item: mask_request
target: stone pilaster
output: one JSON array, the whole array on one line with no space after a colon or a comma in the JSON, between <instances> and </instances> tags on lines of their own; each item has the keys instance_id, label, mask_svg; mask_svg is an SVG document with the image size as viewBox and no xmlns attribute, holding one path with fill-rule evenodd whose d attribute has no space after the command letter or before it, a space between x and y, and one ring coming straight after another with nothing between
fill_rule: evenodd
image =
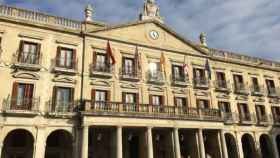
<instances>
[{"instance_id":1,"label":"stone pilaster","mask_svg":"<svg viewBox=\"0 0 280 158\"><path fill-rule=\"evenodd\" d=\"M181 158L180 144L179 135L178 128L174 128L173 131L174 140L175 152L176 158Z\"/></svg>"},{"instance_id":2,"label":"stone pilaster","mask_svg":"<svg viewBox=\"0 0 280 158\"><path fill-rule=\"evenodd\" d=\"M88 158L88 141L89 127L87 126L83 126L82 139L82 147L81 158Z\"/></svg>"},{"instance_id":3,"label":"stone pilaster","mask_svg":"<svg viewBox=\"0 0 280 158\"><path fill-rule=\"evenodd\" d=\"M199 142L200 154L200 158L206 158L205 153L204 139L203 134L203 130L202 129L198 129L198 134Z\"/></svg>"},{"instance_id":4,"label":"stone pilaster","mask_svg":"<svg viewBox=\"0 0 280 158\"><path fill-rule=\"evenodd\" d=\"M148 147L148 158L153 158L153 144L152 131L152 127L148 127L147 130L147 141L148 145L147 143Z\"/></svg>"},{"instance_id":5,"label":"stone pilaster","mask_svg":"<svg viewBox=\"0 0 280 158\"><path fill-rule=\"evenodd\" d=\"M122 142L122 128L123 127L119 126L117 128L117 158L122 158L123 156L123 152L122 149L123 151Z\"/></svg>"},{"instance_id":6,"label":"stone pilaster","mask_svg":"<svg viewBox=\"0 0 280 158\"><path fill-rule=\"evenodd\" d=\"M35 149L35 153L33 154L34 158L43 158L45 157L46 141L47 141L46 138L45 127L43 126L38 126L37 129L37 133L36 140L34 148Z\"/></svg>"},{"instance_id":7,"label":"stone pilaster","mask_svg":"<svg viewBox=\"0 0 280 158\"><path fill-rule=\"evenodd\" d=\"M228 154L226 141L225 137L224 132L222 129L219 133L220 143L221 141L222 150L223 158L228 158Z\"/></svg>"}]
</instances>

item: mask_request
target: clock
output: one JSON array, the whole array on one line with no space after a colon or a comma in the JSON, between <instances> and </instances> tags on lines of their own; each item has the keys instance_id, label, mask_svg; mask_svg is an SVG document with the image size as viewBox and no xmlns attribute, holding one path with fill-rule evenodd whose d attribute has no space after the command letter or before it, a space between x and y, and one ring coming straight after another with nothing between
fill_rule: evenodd
<instances>
[{"instance_id":1,"label":"clock","mask_svg":"<svg viewBox=\"0 0 280 158\"><path fill-rule=\"evenodd\" d=\"M153 30L152 32L151 30L149 34L152 39L155 40L159 38L159 33L158 32Z\"/></svg>"}]
</instances>

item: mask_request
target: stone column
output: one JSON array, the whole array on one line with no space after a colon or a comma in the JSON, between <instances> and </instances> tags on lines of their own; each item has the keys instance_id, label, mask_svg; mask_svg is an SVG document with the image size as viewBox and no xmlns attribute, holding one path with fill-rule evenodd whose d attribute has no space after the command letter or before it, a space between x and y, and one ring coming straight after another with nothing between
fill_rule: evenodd
<instances>
[{"instance_id":1,"label":"stone column","mask_svg":"<svg viewBox=\"0 0 280 158\"><path fill-rule=\"evenodd\" d=\"M199 140L200 154L200 158L206 158L205 153L204 139L203 134L203 130L202 129L198 129L198 136Z\"/></svg>"},{"instance_id":2,"label":"stone column","mask_svg":"<svg viewBox=\"0 0 280 158\"><path fill-rule=\"evenodd\" d=\"M2 157L2 154L3 142L0 142L0 158Z\"/></svg>"},{"instance_id":3,"label":"stone column","mask_svg":"<svg viewBox=\"0 0 280 158\"><path fill-rule=\"evenodd\" d=\"M147 141L148 145L147 143L148 147L148 158L153 158L153 144L152 131L152 127L148 127L147 130Z\"/></svg>"},{"instance_id":4,"label":"stone column","mask_svg":"<svg viewBox=\"0 0 280 158\"><path fill-rule=\"evenodd\" d=\"M223 157L224 158L228 158L228 154L226 141L225 137L224 132L222 129L219 133L219 135L221 142Z\"/></svg>"},{"instance_id":5,"label":"stone column","mask_svg":"<svg viewBox=\"0 0 280 158\"><path fill-rule=\"evenodd\" d=\"M83 126L82 139L82 149L81 156L82 154L81 158L88 158L88 142L89 128L89 127L85 125Z\"/></svg>"},{"instance_id":6,"label":"stone column","mask_svg":"<svg viewBox=\"0 0 280 158\"><path fill-rule=\"evenodd\" d=\"M236 133L236 138L237 142L238 152L239 158L243 158L244 157L243 152L242 144L241 135L240 133Z\"/></svg>"},{"instance_id":7,"label":"stone column","mask_svg":"<svg viewBox=\"0 0 280 158\"><path fill-rule=\"evenodd\" d=\"M122 158L123 157L122 144L122 128L123 127L119 126L117 128L117 158Z\"/></svg>"},{"instance_id":8,"label":"stone column","mask_svg":"<svg viewBox=\"0 0 280 158\"><path fill-rule=\"evenodd\" d=\"M176 158L181 158L180 144L179 135L178 128L174 128L173 130L174 142L175 152Z\"/></svg>"},{"instance_id":9,"label":"stone column","mask_svg":"<svg viewBox=\"0 0 280 158\"><path fill-rule=\"evenodd\" d=\"M45 131L45 127L43 127L39 126L38 128L37 126L37 132L36 141L34 145L35 145L35 151L33 155L34 158L44 158L45 156L46 140Z\"/></svg>"}]
</instances>

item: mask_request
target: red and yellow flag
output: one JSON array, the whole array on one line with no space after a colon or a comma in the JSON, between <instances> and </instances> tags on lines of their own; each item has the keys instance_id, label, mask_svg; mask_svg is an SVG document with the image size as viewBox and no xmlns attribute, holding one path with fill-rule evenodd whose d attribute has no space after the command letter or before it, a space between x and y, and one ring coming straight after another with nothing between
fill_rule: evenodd
<instances>
[{"instance_id":1,"label":"red and yellow flag","mask_svg":"<svg viewBox=\"0 0 280 158\"><path fill-rule=\"evenodd\" d=\"M110 42L108 40L107 45L106 54L107 52L107 54L110 58L112 62L112 64L113 66L116 62L115 58L114 58L112 49L111 48Z\"/></svg>"}]
</instances>

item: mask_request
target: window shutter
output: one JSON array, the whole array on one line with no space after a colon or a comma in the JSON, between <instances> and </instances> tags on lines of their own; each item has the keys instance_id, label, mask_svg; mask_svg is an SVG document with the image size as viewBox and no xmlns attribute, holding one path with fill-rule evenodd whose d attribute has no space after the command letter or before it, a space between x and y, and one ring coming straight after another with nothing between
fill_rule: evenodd
<instances>
[{"instance_id":1,"label":"window shutter","mask_svg":"<svg viewBox=\"0 0 280 158\"><path fill-rule=\"evenodd\" d=\"M122 92L122 102L125 103L126 103L126 93L124 92Z\"/></svg>"},{"instance_id":2,"label":"window shutter","mask_svg":"<svg viewBox=\"0 0 280 158\"><path fill-rule=\"evenodd\" d=\"M11 107L15 107L16 105L17 96L18 94L17 95L18 91L18 85L20 85L16 82L13 83L12 92L11 103Z\"/></svg>"},{"instance_id":3,"label":"window shutter","mask_svg":"<svg viewBox=\"0 0 280 158\"><path fill-rule=\"evenodd\" d=\"M55 110L57 95L57 91L58 87L54 86L53 88L52 101L52 105L50 110L53 112Z\"/></svg>"},{"instance_id":4,"label":"window shutter","mask_svg":"<svg viewBox=\"0 0 280 158\"><path fill-rule=\"evenodd\" d=\"M61 66L59 65L60 61L59 62L60 59L61 47L59 46L58 45L57 50L55 62L56 66Z\"/></svg>"},{"instance_id":5,"label":"window shutter","mask_svg":"<svg viewBox=\"0 0 280 158\"><path fill-rule=\"evenodd\" d=\"M41 51L41 45L39 42L37 45L36 52L37 50L36 54L37 52L36 57L36 64L42 64L40 63L41 59L41 54L42 56Z\"/></svg>"},{"instance_id":6,"label":"window shutter","mask_svg":"<svg viewBox=\"0 0 280 158\"><path fill-rule=\"evenodd\" d=\"M153 95L149 95L149 104L152 105L153 105Z\"/></svg>"},{"instance_id":7,"label":"window shutter","mask_svg":"<svg viewBox=\"0 0 280 158\"><path fill-rule=\"evenodd\" d=\"M25 99L27 99L27 102L26 100L25 104L27 107L25 108L31 109L32 108L32 104L33 92L33 85L31 84L27 84L25 88Z\"/></svg>"},{"instance_id":8,"label":"window shutter","mask_svg":"<svg viewBox=\"0 0 280 158\"><path fill-rule=\"evenodd\" d=\"M135 97L136 95L136 104L139 105L139 93L136 93Z\"/></svg>"},{"instance_id":9,"label":"window shutter","mask_svg":"<svg viewBox=\"0 0 280 158\"><path fill-rule=\"evenodd\" d=\"M160 97L161 101L160 99L161 103L161 105L164 106L165 104L165 100L164 96L162 96Z\"/></svg>"},{"instance_id":10,"label":"window shutter","mask_svg":"<svg viewBox=\"0 0 280 158\"><path fill-rule=\"evenodd\" d=\"M77 55L76 57L77 54L76 49L73 49L72 59L71 64L72 62L71 66L72 64L72 68L76 68L77 64Z\"/></svg>"},{"instance_id":11,"label":"window shutter","mask_svg":"<svg viewBox=\"0 0 280 158\"><path fill-rule=\"evenodd\" d=\"M74 101L74 97L75 93L74 95L75 89L74 88L70 88L70 102L73 102Z\"/></svg>"},{"instance_id":12,"label":"window shutter","mask_svg":"<svg viewBox=\"0 0 280 158\"><path fill-rule=\"evenodd\" d=\"M177 108L178 105L177 104L177 99L176 98L178 97L174 96L174 104Z\"/></svg>"},{"instance_id":13,"label":"window shutter","mask_svg":"<svg viewBox=\"0 0 280 158\"><path fill-rule=\"evenodd\" d=\"M109 102L111 101L111 93L109 89L107 92L106 90L106 101Z\"/></svg>"},{"instance_id":14,"label":"window shutter","mask_svg":"<svg viewBox=\"0 0 280 158\"><path fill-rule=\"evenodd\" d=\"M97 66L96 65L96 61L97 55L95 51L93 51L92 58L93 67Z\"/></svg>"},{"instance_id":15,"label":"window shutter","mask_svg":"<svg viewBox=\"0 0 280 158\"><path fill-rule=\"evenodd\" d=\"M91 101L94 102L95 102L95 97L96 91L97 90L93 89L91 91Z\"/></svg>"},{"instance_id":16,"label":"window shutter","mask_svg":"<svg viewBox=\"0 0 280 158\"><path fill-rule=\"evenodd\" d=\"M16 60L20 61L21 59L22 54L23 52L24 46L24 42L25 41L21 40L19 46L18 59Z\"/></svg>"}]
</instances>

